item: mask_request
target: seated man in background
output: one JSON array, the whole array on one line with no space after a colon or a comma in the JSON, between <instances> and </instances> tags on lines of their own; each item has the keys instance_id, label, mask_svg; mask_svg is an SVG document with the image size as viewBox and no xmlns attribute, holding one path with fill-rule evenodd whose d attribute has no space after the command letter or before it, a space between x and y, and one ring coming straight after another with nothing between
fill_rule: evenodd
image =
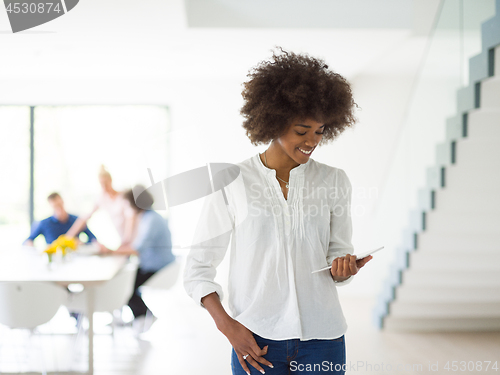
<instances>
[{"instance_id":1,"label":"seated man in background","mask_svg":"<svg viewBox=\"0 0 500 375\"><path fill-rule=\"evenodd\" d=\"M156 319L142 299L138 288L145 283L148 279L161 269L175 260L175 256L172 253L172 247L171 234L169 229L167 220L151 208L154 202L153 196L141 186L136 186L134 190L143 192L141 196L141 208L136 205L132 188L124 193L124 199L128 202L129 208L133 209L137 226L137 231L135 237L131 243L122 245L115 251L104 248L100 251L105 254L130 255L138 255L139 259L139 265L136 276L134 292L128 303L134 315L134 324L137 330L143 332L149 329ZM146 314L151 315L151 319L146 320Z\"/></svg>"},{"instance_id":2,"label":"seated man in background","mask_svg":"<svg viewBox=\"0 0 500 375\"><path fill-rule=\"evenodd\" d=\"M43 235L47 244L51 244L53 242L60 236L65 234L77 219L77 216L67 213L64 207L64 202L59 193L55 192L46 197L53 210L53 216L47 218L38 222L33 223L30 236L25 240L24 245L33 246L33 242L38 235ZM86 234L88 238L87 243L94 242L98 245L100 249L104 247L97 242L95 235L86 227L81 231ZM78 322L80 318L80 314L70 311L70 315Z\"/></svg>"},{"instance_id":3,"label":"seated man in background","mask_svg":"<svg viewBox=\"0 0 500 375\"><path fill-rule=\"evenodd\" d=\"M47 199L53 210L53 216L40 221L33 223L30 236L25 240L24 245L33 246L34 239L40 235L43 235L47 244L50 244L54 241L61 235L65 234L77 219L77 216L73 215L67 213L64 207L64 202L59 193L55 192L50 194ZM92 241L97 242L96 238L92 232L86 227L81 232L85 233L88 237L88 242Z\"/></svg>"}]
</instances>

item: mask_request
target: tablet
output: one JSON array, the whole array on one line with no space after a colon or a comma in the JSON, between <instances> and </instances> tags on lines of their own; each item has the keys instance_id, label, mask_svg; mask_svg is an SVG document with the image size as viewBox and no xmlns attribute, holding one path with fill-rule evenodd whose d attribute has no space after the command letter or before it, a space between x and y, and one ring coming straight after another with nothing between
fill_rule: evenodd
<instances>
[{"instance_id":1,"label":"tablet","mask_svg":"<svg viewBox=\"0 0 500 375\"><path fill-rule=\"evenodd\" d=\"M357 259L355 260L359 260L364 258L384 248L384 246L382 246L382 247L359 254L354 254L352 255L356 255ZM322 271L327 270L331 268L331 266L329 266L318 270L312 271L312 273L316 273Z\"/></svg>"},{"instance_id":2,"label":"tablet","mask_svg":"<svg viewBox=\"0 0 500 375\"><path fill-rule=\"evenodd\" d=\"M353 254L356 255L357 259L358 260L362 259L378 251L379 251L385 247L383 245L382 247L372 250L359 254Z\"/></svg>"}]
</instances>

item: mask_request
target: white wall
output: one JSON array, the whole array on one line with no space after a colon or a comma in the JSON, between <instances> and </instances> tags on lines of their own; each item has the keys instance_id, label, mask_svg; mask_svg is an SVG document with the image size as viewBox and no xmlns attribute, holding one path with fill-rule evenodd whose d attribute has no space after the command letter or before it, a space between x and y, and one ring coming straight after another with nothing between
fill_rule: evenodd
<instances>
[{"instance_id":1,"label":"white wall","mask_svg":"<svg viewBox=\"0 0 500 375\"><path fill-rule=\"evenodd\" d=\"M400 244L402 231L407 224L409 211L416 203L416 188L424 184L424 170L434 162L434 145L444 137L444 118L454 100L455 93L449 89L450 83L447 77L435 77L426 83L425 91L433 94L424 96L426 101L440 103L434 110L414 115L412 122L405 123L406 111L410 101L417 109L419 102L410 95L415 75L362 75L352 80L355 100L361 108L357 113L359 122L332 143L315 150L313 159L344 169L348 173L353 187L353 242L357 252L385 245L385 253L379 253L369 266L359 274L356 282L343 289L341 293L354 294L375 294L386 274L394 255L395 248ZM241 127L242 119L238 112L241 106L241 83L236 80L184 82L177 90L175 99L171 102L173 130L171 140L172 174L198 167L208 162L238 162L265 150L265 146L253 147ZM198 206L194 204L190 207L192 216L186 214L188 207L180 207L171 211L173 234L181 245L190 237L188 227ZM227 270L223 264L220 271L220 280L224 282Z\"/></svg>"},{"instance_id":2,"label":"white wall","mask_svg":"<svg viewBox=\"0 0 500 375\"><path fill-rule=\"evenodd\" d=\"M408 174L405 170L409 164L408 156L403 149L398 151L398 146L404 145L401 131L413 76L381 76L365 75L352 80L355 100L361 108L357 113L359 122L332 143L316 150L313 159L345 169L353 185L353 223L354 227L353 242L357 252L383 245L387 246L387 255L379 254L359 276L358 281L343 289L343 293L375 293L385 273L391 258L391 252L398 243L402 227L408 218L408 211L416 197L409 188ZM253 147L241 128L242 118L238 113L242 103L241 94L241 83L246 77L239 79L217 79L170 81L156 81L70 80L52 82L50 92L44 82L23 82L18 80L4 83L3 88L12 94L0 98L3 102L32 103L159 103L168 105L171 110L171 131L170 135L171 175L204 165L208 162L238 162L264 150L265 146ZM173 238L178 247L187 245L190 238L190 224L196 209L196 204L191 207L172 209L170 213ZM157 175L155 181L168 177ZM433 155L430 148L426 155ZM225 274L221 268L222 281ZM421 163L429 161L427 156ZM395 165L395 157L400 163Z\"/></svg>"},{"instance_id":3,"label":"white wall","mask_svg":"<svg viewBox=\"0 0 500 375\"><path fill-rule=\"evenodd\" d=\"M354 219L354 245L359 252L382 244L388 247L386 255L380 254L356 281L343 290L353 293L375 293L378 281L383 279L390 257L390 250L398 243L408 212L416 197L409 187L419 183L423 174L421 167L431 161L433 136L414 143L412 134L403 132L403 122L413 79L423 50L428 21L433 19L432 12L421 12L420 17L426 25L419 33L425 37L412 40L410 30L323 30L263 29L257 30L187 29L182 13L183 5L180 0L157 3L150 1L138 10L133 3L120 2L120 7L103 6L95 0L87 0L60 19L39 27L36 31L15 35L0 32L0 42L6 52L0 63L0 104L162 104L171 108L171 175L212 162L238 162L266 149L252 146L241 128L241 86L247 70L256 62L270 54L268 50L276 44L322 57L341 74L346 74L353 84L355 99L362 109L358 114L360 122L333 143L315 151L315 159L346 170L354 187L353 207L366 210ZM183 215L190 207L171 211L174 242L183 245L188 236ZM419 148L424 144L423 158L409 158L404 148L409 145ZM4 13L0 18L0 31L9 29ZM437 1L427 0L425 5L435 10ZM436 140L443 135L442 129L434 132ZM416 178L409 181L408 165ZM436 88L443 87L438 79L433 82ZM435 90L436 100L440 100L441 93ZM432 114L424 113L424 122ZM154 176L158 180L165 176Z\"/></svg>"}]
</instances>

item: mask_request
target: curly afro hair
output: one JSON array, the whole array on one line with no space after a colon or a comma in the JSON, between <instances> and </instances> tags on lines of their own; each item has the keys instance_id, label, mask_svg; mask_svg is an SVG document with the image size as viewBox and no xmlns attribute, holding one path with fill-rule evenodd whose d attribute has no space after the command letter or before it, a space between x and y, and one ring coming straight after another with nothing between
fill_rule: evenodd
<instances>
[{"instance_id":1,"label":"curly afro hair","mask_svg":"<svg viewBox=\"0 0 500 375\"><path fill-rule=\"evenodd\" d=\"M243 126L246 130L246 134L254 145L266 144L275 139L285 132L294 120L310 118L325 124L324 133L320 144L325 143L332 140L347 128L353 125L357 120L354 115L354 107L358 105L353 100L350 84L340 75L330 70L323 60L304 54L297 54L285 51L279 47L281 51L277 55L274 50L271 61L262 61L248 73L249 80L243 84L244 88L242 92L244 104L240 112L244 119Z\"/></svg>"}]
</instances>

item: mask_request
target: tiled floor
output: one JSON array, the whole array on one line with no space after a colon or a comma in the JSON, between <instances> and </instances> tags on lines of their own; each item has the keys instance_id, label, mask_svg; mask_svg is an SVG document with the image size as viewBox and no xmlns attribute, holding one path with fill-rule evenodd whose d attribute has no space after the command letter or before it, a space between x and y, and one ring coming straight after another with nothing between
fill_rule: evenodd
<instances>
[{"instance_id":1,"label":"tiled floor","mask_svg":"<svg viewBox=\"0 0 500 375\"><path fill-rule=\"evenodd\" d=\"M159 318L149 331L136 338L131 327L117 327L114 338L110 333L110 327L105 325L107 315L96 315L95 356L95 375L199 375L230 375L230 346L224 336L218 332L208 313L197 305L184 293L181 284L169 291L147 295L153 310ZM447 361L500 361L500 333L450 333L408 334L381 332L371 325L371 299L350 296L341 290L341 300L349 326L346 336L348 373L371 374L409 374L454 373L443 369ZM43 332L30 337L27 332L0 327L0 373L42 372L41 356L48 372L85 372L88 355L85 335L70 334L76 331L73 322L62 308L57 316L49 323L38 330ZM500 370L486 372L483 367L482 374L499 374ZM468 371L457 371L463 374L475 373Z\"/></svg>"}]
</instances>

